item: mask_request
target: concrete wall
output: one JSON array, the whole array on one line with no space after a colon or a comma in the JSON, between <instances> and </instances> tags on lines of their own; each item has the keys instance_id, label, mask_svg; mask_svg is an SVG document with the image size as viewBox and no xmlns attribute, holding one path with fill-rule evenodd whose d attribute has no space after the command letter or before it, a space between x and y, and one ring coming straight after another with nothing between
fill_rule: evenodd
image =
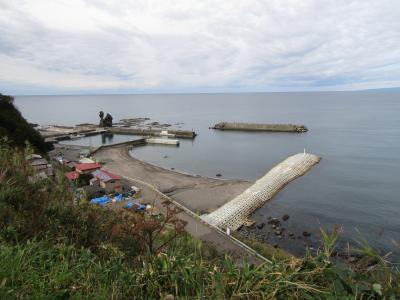
<instances>
[{"instance_id":1,"label":"concrete wall","mask_svg":"<svg viewBox=\"0 0 400 300\"><path fill-rule=\"evenodd\" d=\"M286 124L268 124L252 123L248 123L222 122L214 125L213 129L226 130L230 130L253 131L261 131L282 132L304 132L308 130L304 125Z\"/></svg>"}]
</instances>

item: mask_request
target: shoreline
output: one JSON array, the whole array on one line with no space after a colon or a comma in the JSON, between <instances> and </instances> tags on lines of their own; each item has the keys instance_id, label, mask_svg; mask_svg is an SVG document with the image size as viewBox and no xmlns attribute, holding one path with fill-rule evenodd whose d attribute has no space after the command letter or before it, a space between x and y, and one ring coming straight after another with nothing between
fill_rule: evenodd
<instances>
[{"instance_id":1,"label":"shoreline","mask_svg":"<svg viewBox=\"0 0 400 300\"><path fill-rule=\"evenodd\" d=\"M194 212L200 213L208 213L215 210L241 193L254 183L242 180L222 179L212 178L198 175L194 175L164 168L138 159L129 154L129 150L126 146L102 148L92 156L106 164L105 167L118 174L128 177L134 177L153 185L161 192L169 196L178 202L184 205Z\"/></svg>"},{"instance_id":2,"label":"shoreline","mask_svg":"<svg viewBox=\"0 0 400 300\"><path fill-rule=\"evenodd\" d=\"M130 150L125 146L116 146L101 149L92 156L98 159L105 163L104 167L112 172L149 183L155 187L162 193L190 210L199 216L205 213L210 213L229 202L249 188L254 182L239 180L213 178L171 170L140 160L129 154ZM252 238L262 243L268 248L282 251L290 255L296 256L294 249L301 247L302 249L304 240L290 239L295 245L282 245L277 241L267 241L269 234L265 235L258 228L259 222L253 226L244 228L235 233L235 236L240 236L250 243ZM252 232L256 234L245 235L243 229L247 232ZM269 228L269 225L265 224L265 228Z\"/></svg>"}]
</instances>

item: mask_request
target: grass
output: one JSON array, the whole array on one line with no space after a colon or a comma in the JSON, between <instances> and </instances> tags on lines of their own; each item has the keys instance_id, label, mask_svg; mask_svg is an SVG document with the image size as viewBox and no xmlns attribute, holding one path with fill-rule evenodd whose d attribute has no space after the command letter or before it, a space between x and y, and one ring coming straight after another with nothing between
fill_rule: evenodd
<instances>
[{"instance_id":1,"label":"grass","mask_svg":"<svg viewBox=\"0 0 400 300\"><path fill-rule=\"evenodd\" d=\"M240 235L238 234L234 234L235 237L255 250L263 256L268 259L273 260L284 260L289 259L294 257L283 249L276 248L271 245L270 244L261 242L255 239L248 238L244 238Z\"/></svg>"}]
</instances>

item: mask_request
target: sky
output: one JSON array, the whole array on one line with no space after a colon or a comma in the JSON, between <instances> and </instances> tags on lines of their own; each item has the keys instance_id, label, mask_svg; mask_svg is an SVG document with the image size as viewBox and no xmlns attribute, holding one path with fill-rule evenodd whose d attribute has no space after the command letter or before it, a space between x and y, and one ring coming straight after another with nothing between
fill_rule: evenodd
<instances>
[{"instance_id":1,"label":"sky","mask_svg":"<svg viewBox=\"0 0 400 300\"><path fill-rule=\"evenodd\" d=\"M0 93L13 95L34 94L158 93L303 91L354 90L400 87L400 0L242 0L211 1L203 0L159 0L30 0L0 0Z\"/></svg>"}]
</instances>

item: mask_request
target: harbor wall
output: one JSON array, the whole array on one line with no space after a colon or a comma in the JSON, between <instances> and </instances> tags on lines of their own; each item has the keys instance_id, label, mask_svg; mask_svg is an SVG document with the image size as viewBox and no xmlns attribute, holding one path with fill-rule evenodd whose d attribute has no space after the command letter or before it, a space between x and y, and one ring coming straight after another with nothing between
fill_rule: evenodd
<instances>
[{"instance_id":1,"label":"harbor wall","mask_svg":"<svg viewBox=\"0 0 400 300\"><path fill-rule=\"evenodd\" d=\"M211 129L226 130L251 131L258 131L281 132L305 132L309 130L304 125L286 124L272 124L250 123L226 122L221 122L214 125Z\"/></svg>"},{"instance_id":2,"label":"harbor wall","mask_svg":"<svg viewBox=\"0 0 400 300\"><path fill-rule=\"evenodd\" d=\"M258 208L262 206L268 201L286 185L296 178L303 175L321 160L317 155L305 153L301 153L289 157L271 169L268 173L258 180L250 187L241 194L232 200L208 215L203 216L204 220L224 230L228 228L231 230L236 230L246 223L251 214Z\"/></svg>"},{"instance_id":3,"label":"harbor wall","mask_svg":"<svg viewBox=\"0 0 400 300\"><path fill-rule=\"evenodd\" d=\"M108 129L108 131L112 133L123 134L139 135L148 136L162 136L162 132L166 130L153 129L149 129L129 128L113 127ZM175 130L168 130L168 133L174 135L174 137L181 138L188 138L192 139L196 137L197 134L193 131Z\"/></svg>"},{"instance_id":4,"label":"harbor wall","mask_svg":"<svg viewBox=\"0 0 400 300\"><path fill-rule=\"evenodd\" d=\"M179 142L180 141L176 140L161 138L147 138L146 141L146 143L150 144L154 144L167 145L179 146Z\"/></svg>"}]
</instances>

